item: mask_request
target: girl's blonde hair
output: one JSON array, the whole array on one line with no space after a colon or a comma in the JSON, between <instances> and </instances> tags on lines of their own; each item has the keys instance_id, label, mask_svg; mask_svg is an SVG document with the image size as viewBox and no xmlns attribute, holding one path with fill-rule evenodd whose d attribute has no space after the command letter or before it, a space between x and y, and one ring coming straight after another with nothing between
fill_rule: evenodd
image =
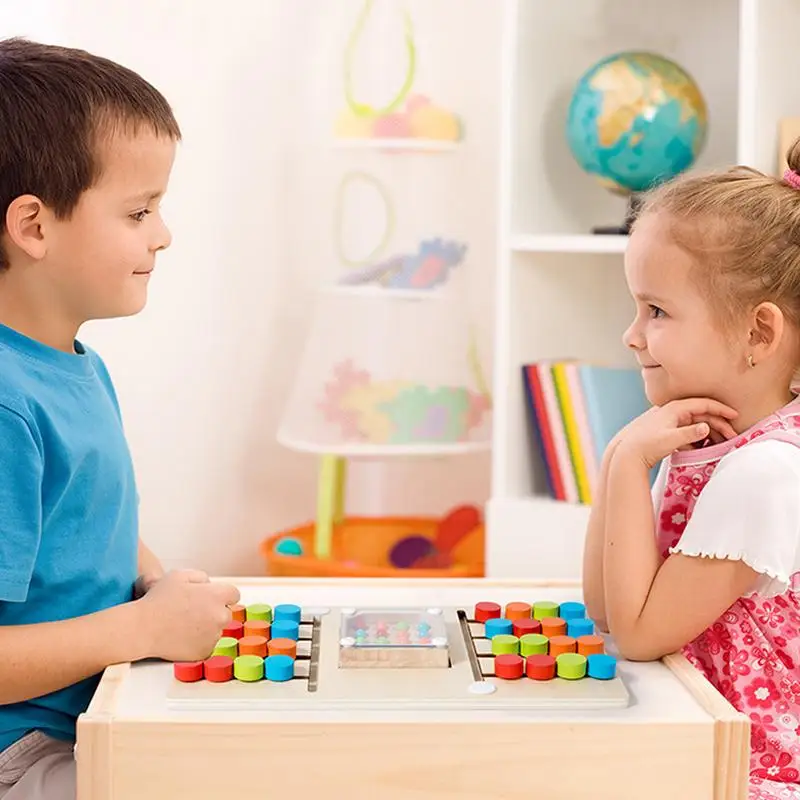
<instances>
[{"instance_id":1,"label":"girl's blonde hair","mask_svg":"<svg viewBox=\"0 0 800 800\"><path fill-rule=\"evenodd\" d=\"M644 196L638 217L651 213L666 214L671 238L695 259L695 277L726 326L734 323L740 314L765 301L774 302L783 312L790 323L800 329L800 191L784 179L772 177L749 167L739 166L704 174L690 173L662 185ZM800 185L800 138L787 151L788 168L796 173Z\"/></svg>"}]
</instances>

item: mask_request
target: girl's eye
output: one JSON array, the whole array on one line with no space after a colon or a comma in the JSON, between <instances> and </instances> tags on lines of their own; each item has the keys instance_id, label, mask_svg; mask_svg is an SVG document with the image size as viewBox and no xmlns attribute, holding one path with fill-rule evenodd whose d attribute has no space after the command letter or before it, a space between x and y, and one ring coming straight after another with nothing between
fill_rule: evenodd
<instances>
[{"instance_id":1,"label":"girl's eye","mask_svg":"<svg viewBox=\"0 0 800 800\"><path fill-rule=\"evenodd\" d=\"M137 222L142 222L147 215L151 213L149 209L144 209L142 210L130 215L131 219Z\"/></svg>"},{"instance_id":2,"label":"girl's eye","mask_svg":"<svg viewBox=\"0 0 800 800\"><path fill-rule=\"evenodd\" d=\"M654 319L660 318L664 316L663 310L658 307L653 305L649 305L650 317Z\"/></svg>"}]
</instances>

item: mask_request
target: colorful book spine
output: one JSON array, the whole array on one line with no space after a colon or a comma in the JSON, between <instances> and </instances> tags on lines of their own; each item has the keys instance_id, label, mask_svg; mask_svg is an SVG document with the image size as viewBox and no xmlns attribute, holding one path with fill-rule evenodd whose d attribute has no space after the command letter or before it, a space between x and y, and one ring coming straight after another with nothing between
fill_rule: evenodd
<instances>
[{"instance_id":1,"label":"colorful book spine","mask_svg":"<svg viewBox=\"0 0 800 800\"><path fill-rule=\"evenodd\" d=\"M522 372L532 431L545 476L550 496L557 500L591 505L597 493L600 466L605 448L619 430L649 407L638 370L594 366L572 360L547 360L523 365Z\"/></svg>"}]
</instances>

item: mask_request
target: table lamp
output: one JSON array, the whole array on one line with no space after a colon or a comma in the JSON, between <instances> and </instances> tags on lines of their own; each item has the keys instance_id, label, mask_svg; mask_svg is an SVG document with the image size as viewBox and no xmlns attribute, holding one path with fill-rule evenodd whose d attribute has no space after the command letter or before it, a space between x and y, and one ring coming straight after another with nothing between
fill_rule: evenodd
<instances>
[{"instance_id":1,"label":"table lamp","mask_svg":"<svg viewBox=\"0 0 800 800\"><path fill-rule=\"evenodd\" d=\"M344 503L347 459L357 457L382 458L456 455L475 452L489 447L491 400L462 298L452 285L422 290L388 288L380 285L350 285L346 282L320 287L316 293L310 329L277 436L279 442L290 449L315 454L320 460L314 545L316 558L330 558L333 530L345 520Z\"/></svg>"}]
</instances>

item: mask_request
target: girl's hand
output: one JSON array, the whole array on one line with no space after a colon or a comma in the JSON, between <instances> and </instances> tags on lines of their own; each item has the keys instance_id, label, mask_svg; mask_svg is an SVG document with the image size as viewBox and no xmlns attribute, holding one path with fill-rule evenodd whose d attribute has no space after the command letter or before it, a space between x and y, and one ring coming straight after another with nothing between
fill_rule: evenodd
<instances>
[{"instance_id":1,"label":"girl's hand","mask_svg":"<svg viewBox=\"0 0 800 800\"><path fill-rule=\"evenodd\" d=\"M626 426L619 435L615 453L624 452L639 459L647 469L652 468L672 452L685 448L710 436L716 441L727 440L737 435L729 422L739 414L730 407L709 398L689 398L670 402L662 406L652 408Z\"/></svg>"}]
</instances>

